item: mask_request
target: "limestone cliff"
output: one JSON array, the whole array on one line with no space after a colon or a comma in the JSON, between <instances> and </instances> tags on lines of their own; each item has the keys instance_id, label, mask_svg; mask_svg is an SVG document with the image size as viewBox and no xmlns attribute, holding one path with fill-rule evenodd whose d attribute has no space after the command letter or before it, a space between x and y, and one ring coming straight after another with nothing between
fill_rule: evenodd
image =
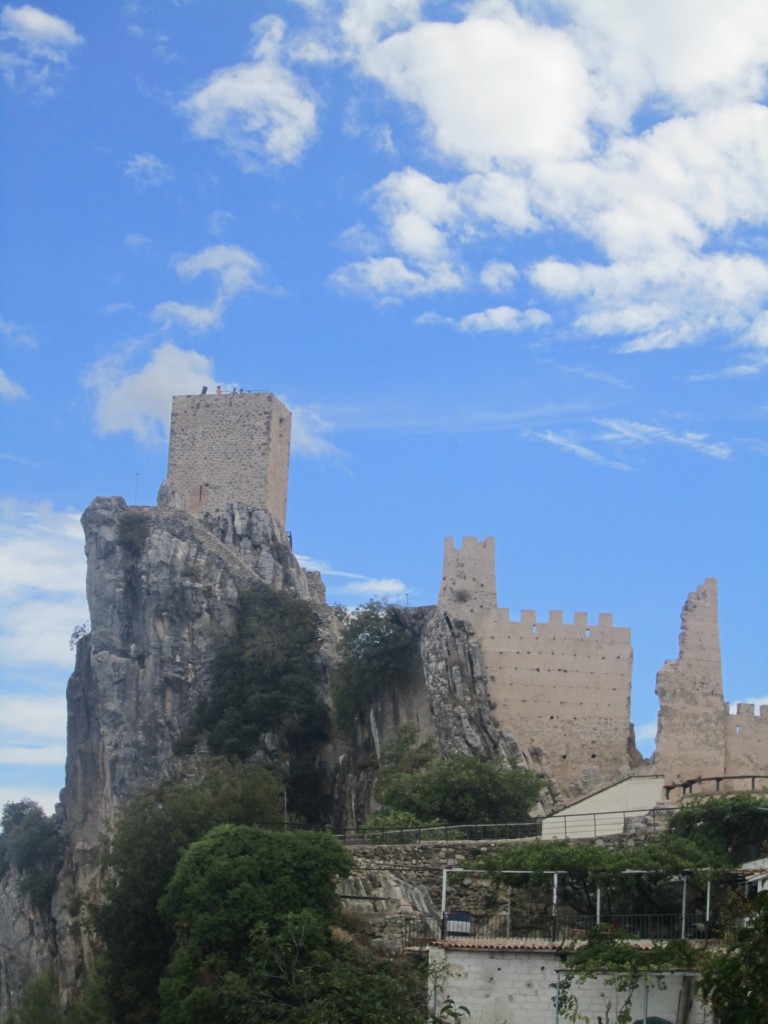
<instances>
[{"instance_id":1,"label":"limestone cliff","mask_svg":"<svg viewBox=\"0 0 768 1024\"><path fill-rule=\"evenodd\" d=\"M398 616L417 638L409 672L394 685L380 687L366 721L359 725L351 750L342 755L337 776L336 825L340 827L360 824L375 805L374 790L378 760L383 746L406 724L417 726L421 741L434 740L438 749L446 756L473 755L483 759L500 759L513 766L527 767L512 731L501 729L493 716L482 649L467 624L454 619L440 608L397 609ZM544 802L551 804L548 794Z\"/></svg>"},{"instance_id":2,"label":"limestone cliff","mask_svg":"<svg viewBox=\"0 0 768 1024\"><path fill-rule=\"evenodd\" d=\"M205 751L202 739L191 754L178 754L179 744L210 685L217 648L233 634L238 598L258 582L313 603L321 621L321 688L326 701L337 638L336 620L327 605L320 575L303 571L291 551L288 535L270 513L231 503L222 511L193 514L175 507L128 507L122 498L96 498L83 515L91 631L78 642L75 668L67 690L68 722L66 780L57 816L65 847L64 862L49 914L36 912L21 893L16 875L7 873L0 887L0 1013L9 1007L26 980L52 965L65 1001L78 987L92 955L86 931L80 927L79 908L98 883L105 834L121 803L169 778L188 775ZM317 773L335 778L334 825L343 828L361 824L373 805L378 753L403 723L412 723L444 753L499 757L511 764L523 763L514 737L494 724L482 653L469 628L439 609L397 609L415 639L411 668L404 678L380 690L353 744L339 740L318 759ZM273 737L266 735L258 757L285 762L285 752L275 748Z\"/></svg>"},{"instance_id":3,"label":"limestone cliff","mask_svg":"<svg viewBox=\"0 0 768 1024\"><path fill-rule=\"evenodd\" d=\"M118 806L133 795L190 769L195 757L177 758L173 748L208 686L217 645L232 632L237 597L258 581L313 602L322 615L325 609L323 586L317 574L304 572L292 554L286 533L269 513L234 504L219 513L198 518L172 508L128 507L122 498L97 498L83 514L91 632L78 642L76 664L67 691L68 719L66 781L57 814L66 845L65 862L49 916L33 912L12 874L5 877L0 892L0 1013L27 979L46 965L54 964L64 994L75 986L90 955L73 915L73 894L86 894L97 878L103 838ZM323 648L326 664L331 664L331 623L324 629Z\"/></svg>"}]
</instances>

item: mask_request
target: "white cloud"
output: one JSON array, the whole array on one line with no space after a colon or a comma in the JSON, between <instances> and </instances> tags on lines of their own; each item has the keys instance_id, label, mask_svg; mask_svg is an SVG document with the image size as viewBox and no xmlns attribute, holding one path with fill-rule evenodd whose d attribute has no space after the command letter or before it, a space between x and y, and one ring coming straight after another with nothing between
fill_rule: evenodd
<instances>
[{"instance_id":1,"label":"white cloud","mask_svg":"<svg viewBox=\"0 0 768 1024\"><path fill-rule=\"evenodd\" d=\"M564 33L522 18L511 4L497 3L490 15L484 15L480 4L461 23L423 22L388 38L359 58L364 69L388 88L396 97L421 107L436 147L444 154L460 159L469 169L482 170L513 165L514 161L573 157L589 151L586 121L593 101L588 75L579 51Z\"/></svg>"},{"instance_id":2,"label":"white cloud","mask_svg":"<svg viewBox=\"0 0 768 1024\"><path fill-rule=\"evenodd\" d=\"M129 353L117 353L102 360L90 368L84 379L85 386L93 390L96 397L95 419L98 432L102 434L129 431L140 442L159 443L166 436L170 418L171 399L174 394L199 393L203 385L210 386L215 382L212 360L196 351L181 349L169 342L154 349L144 366L137 370L131 370L127 365Z\"/></svg>"},{"instance_id":3,"label":"white cloud","mask_svg":"<svg viewBox=\"0 0 768 1024\"><path fill-rule=\"evenodd\" d=\"M602 420L601 424L609 431L601 436L601 440L620 445L647 445L659 443L667 443L688 447L704 455L721 460L728 460L732 454L730 446L724 442L711 442L706 434L688 431L679 435L666 428L624 420Z\"/></svg>"},{"instance_id":4,"label":"white cloud","mask_svg":"<svg viewBox=\"0 0 768 1024\"><path fill-rule=\"evenodd\" d=\"M549 430L541 432L526 430L522 432L522 436L546 442L562 449L586 461L609 468L626 472L630 467L625 463L609 459L593 449L586 446L572 437Z\"/></svg>"},{"instance_id":5,"label":"white cloud","mask_svg":"<svg viewBox=\"0 0 768 1024\"><path fill-rule=\"evenodd\" d=\"M151 240L147 237L138 233L129 233L124 240L125 244L132 248L140 248L149 243Z\"/></svg>"},{"instance_id":6,"label":"white cloud","mask_svg":"<svg viewBox=\"0 0 768 1024\"><path fill-rule=\"evenodd\" d=\"M725 9L719 0L652 0L636 5L608 0L556 0L550 5L514 4L505 0L474 0L455 21L426 21L416 3L349 5L343 24L361 70L421 115L430 155L441 161L443 180L437 183L412 167L390 174L370 193L389 251L381 258L341 267L332 278L342 287L380 300L416 297L467 285L467 250L490 236L498 240L535 232L541 236L540 255L528 272L529 284L566 303L575 327L591 335L616 338L621 352L630 353L733 338L754 349L762 343L752 326L768 300L768 263L737 238L740 228L762 232L768 219L768 108L763 104L768 82L768 6L749 0L736 0ZM512 264L501 256L480 272L481 283L499 292L512 286ZM745 359L731 375L753 373L755 364ZM590 262L570 258L574 240Z\"/></svg>"},{"instance_id":7,"label":"white cloud","mask_svg":"<svg viewBox=\"0 0 768 1024\"><path fill-rule=\"evenodd\" d=\"M77 513L55 511L48 505L25 506L11 501L0 502L0 607L2 623L0 630L0 660L6 668L26 666L53 666L62 670L71 669L73 657L69 649L69 638L74 627L88 618L85 597L85 566L82 531ZM6 723L7 717L0 714L0 721Z\"/></svg>"},{"instance_id":8,"label":"white cloud","mask_svg":"<svg viewBox=\"0 0 768 1024\"><path fill-rule=\"evenodd\" d=\"M337 592L349 595L368 598L372 596L379 597L398 597L405 596L407 589L403 581L395 578L369 578L352 581L343 585Z\"/></svg>"},{"instance_id":9,"label":"white cloud","mask_svg":"<svg viewBox=\"0 0 768 1024\"><path fill-rule=\"evenodd\" d=\"M330 458L336 460L342 456L341 451L325 436L333 429L331 423L326 420L313 408L291 405L284 399L290 408L292 419L291 442L291 453L316 458Z\"/></svg>"},{"instance_id":10,"label":"white cloud","mask_svg":"<svg viewBox=\"0 0 768 1024\"><path fill-rule=\"evenodd\" d=\"M420 314L414 322L419 325L449 325L465 333L483 333L495 331L518 333L527 328L538 329L552 320L548 313L538 309L521 310L507 306L498 306L457 318L444 316L432 311Z\"/></svg>"},{"instance_id":11,"label":"white cloud","mask_svg":"<svg viewBox=\"0 0 768 1024\"><path fill-rule=\"evenodd\" d=\"M220 141L247 171L259 170L266 164L290 164L298 161L316 133L316 103L308 87L281 62L281 49L285 25L277 16L267 16L250 26L255 38L252 50L252 61L217 71L178 108L189 119L192 132L196 137Z\"/></svg>"},{"instance_id":12,"label":"white cloud","mask_svg":"<svg viewBox=\"0 0 768 1024\"><path fill-rule=\"evenodd\" d=\"M0 369L0 399L6 399L10 400L28 397L23 387L16 382L12 381L2 369Z\"/></svg>"},{"instance_id":13,"label":"white cloud","mask_svg":"<svg viewBox=\"0 0 768 1024\"><path fill-rule=\"evenodd\" d=\"M212 273L217 280L217 290L215 298L210 306L198 306L171 301L160 303L153 310L153 317L165 327L178 324L192 331L204 331L220 324L222 315L231 301L241 292L257 288L257 277L261 272L261 263L250 253L236 245L217 245L205 249L191 256L177 261L174 267L181 278L194 279L204 273Z\"/></svg>"},{"instance_id":14,"label":"white cloud","mask_svg":"<svg viewBox=\"0 0 768 1024\"><path fill-rule=\"evenodd\" d=\"M552 318L543 311L535 309L522 311L508 306L491 307L483 311L467 315L459 320L457 326L462 331L472 333L494 331L504 331L517 333L527 327L538 328L549 322Z\"/></svg>"},{"instance_id":15,"label":"white cloud","mask_svg":"<svg viewBox=\"0 0 768 1024\"><path fill-rule=\"evenodd\" d=\"M409 268L401 257L372 258L352 263L340 268L332 274L330 280L341 292L361 292L380 299L394 299L461 289L463 285L462 279L453 267L445 263L437 263L424 270L416 270Z\"/></svg>"},{"instance_id":16,"label":"white cloud","mask_svg":"<svg viewBox=\"0 0 768 1024\"><path fill-rule=\"evenodd\" d=\"M170 167L157 157L149 153L135 155L129 159L125 166L124 172L134 183L138 187L150 186L155 187L163 184L173 179L174 175Z\"/></svg>"},{"instance_id":17,"label":"white cloud","mask_svg":"<svg viewBox=\"0 0 768 1024\"><path fill-rule=\"evenodd\" d=\"M0 67L7 83L15 87L26 87L44 94L50 94L53 90L51 83L55 70L67 66L69 54L84 41L69 22L26 3L18 8L4 6L0 12Z\"/></svg>"},{"instance_id":18,"label":"white cloud","mask_svg":"<svg viewBox=\"0 0 768 1024\"><path fill-rule=\"evenodd\" d=\"M484 266L480 274L480 281L488 289L495 292L507 291L512 289L519 273L514 264L502 261L491 261Z\"/></svg>"}]
</instances>

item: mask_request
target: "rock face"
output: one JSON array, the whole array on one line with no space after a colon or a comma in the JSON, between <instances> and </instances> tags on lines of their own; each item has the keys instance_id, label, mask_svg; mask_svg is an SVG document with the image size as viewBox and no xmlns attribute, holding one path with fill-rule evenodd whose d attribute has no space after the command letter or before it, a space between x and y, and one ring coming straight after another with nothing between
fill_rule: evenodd
<instances>
[{"instance_id":1,"label":"rock face","mask_svg":"<svg viewBox=\"0 0 768 1024\"><path fill-rule=\"evenodd\" d=\"M488 683L482 651L471 630L465 623L455 620L440 608L397 609L398 616L416 638L409 673L396 684L380 687L372 705L366 722L360 724L352 749L341 757L337 780L335 825L340 828L358 826L371 811L379 755L382 748L406 724L417 727L420 741L432 740L445 756L473 755L485 760L499 758L511 766L527 767L512 732L500 729L494 718L488 692ZM553 800L545 793L544 801L549 807Z\"/></svg>"},{"instance_id":2,"label":"rock face","mask_svg":"<svg viewBox=\"0 0 768 1024\"><path fill-rule=\"evenodd\" d=\"M75 669L69 682L66 783L58 814L68 850L49 918L32 911L12 874L4 877L0 910L0 1011L4 1011L28 978L53 964L65 997L76 985L91 954L73 916L72 893L87 894L98 875L103 836L118 806L128 798L186 770L190 759L174 755L174 741L180 736L209 684L217 645L232 633L237 597L258 581L313 603L325 615L324 591L318 574L304 572L292 554L286 533L269 513L235 504L211 515L196 517L172 508L128 507L122 498L97 498L81 517L85 532L91 633L79 640ZM322 643L326 660L330 664L331 624Z\"/></svg>"},{"instance_id":3,"label":"rock face","mask_svg":"<svg viewBox=\"0 0 768 1024\"><path fill-rule=\"evenodd\" d=\"M233 633L238 598L258 582L312 603L320 617L324 699L337 644L336 626L318 574L305 572L292 554L288 534L269 512L235 504L195 515L176 507L128 507L122 498L97 498L84 513L91 632L78 642L76 664L67 691L68 717L66 782L57 814L67 851L49 915L32 910L12 873L3 879L0 909L0 1011L7 1010L27 979L52 966L65 1002L78 989L92 955L86 930L79 927L78 906L97 886L105 832L122 802L169 779L190 773L205 750L201 744L190 754L178 755L175 743L185 734L203 695L209 691L217 648ZM443 754L501 758L511 765L524 763L514 736L494 723L483 654L470 629L440 608L396 610L415 639L408 674L379 691L354 743L328 748L317 764L317 771L335 775L335 827L358 826L374 806L373 793L380 749L406 722L417 726L422 739L433 739ZM263 758L284 757L265 735ZM404 901L417 908L425 897L410 891ZM390 879L386 886L402 893L403 879Z\"/></svg>"}]
</instances>

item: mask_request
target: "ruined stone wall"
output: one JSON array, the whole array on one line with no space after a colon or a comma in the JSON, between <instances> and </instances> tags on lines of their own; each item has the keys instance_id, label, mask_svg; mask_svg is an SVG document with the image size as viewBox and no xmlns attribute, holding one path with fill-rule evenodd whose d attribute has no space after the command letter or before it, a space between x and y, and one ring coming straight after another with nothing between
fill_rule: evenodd
<instances>
[{"instance_id":1,"label":"ruined stone wall","mask_svg":"<svg viewBox=\"0 0 768 1024\"><path fill-rule=\"evenodd\" d=\"M174 507L198 515L222 510L227 504L240 502L250 508L268 510L281 526L285 527L291 418L289 410L271 393L248 393L216 395L178 396L173 397L167 477L158 494L158 505Z\"/></svg>"},{"instance_id":2,"label":"ruined stone wall","mask_svg":"<svg viewBox=\"0 0 768 1024\"><path fill-rule=\"evenodd\" d=\"M657 675L656 690L659 701L657 742L655 759L668 783L697 777L726 774L726 744L727 708L724 704L718 626L717 580L710 578L689 595L682 612L678 659L667 661Z\"/></svg>"},{"instance_id":3,"label":"ruined stone wall","mask_svg":"<svg viewBox=\"0 0 768 1024\"><path fill-rule=\"evenodd\" d=\"M499 727L510 730L526 753L529 765L543 771L557 782L566 803L629 773L631 740L630 707L632 652L629 628L615 627L610 614L600 614L597 623L589 623L587 613L576 613L573 624L564 623L562 612L552 611L546 621L539 620L533 611L523 611L520 621L511 621L508 610L497 609L493 539L464 538L458 552L449 538L439 604L456 617L470 622L481 644L488 676L488 692Z\"/></svg>"}]
</instances>

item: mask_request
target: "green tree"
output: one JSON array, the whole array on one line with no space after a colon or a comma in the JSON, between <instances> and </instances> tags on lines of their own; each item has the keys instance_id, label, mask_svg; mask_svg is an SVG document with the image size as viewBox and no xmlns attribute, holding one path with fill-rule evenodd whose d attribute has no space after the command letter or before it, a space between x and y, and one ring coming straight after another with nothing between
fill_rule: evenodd
<instances>
[{"instance_id":1,"label":"green tree","mask_svg":"<svg viewBox=\"0 0 768 1024\"><path fill-rule=\"evenodd\" d=\"M321 697L323 678L319 650L319 619L310 604L259 583L238 598L234 635L221 647L215 659L210 690L201 703L186 742L187 748L201 731L206 736L211 753L245 760L258 750L266 734L274 734L289 757L288 793L291 810L310 821L322 820L324 808L316 755L329 736L330 723L328 710Z\"/></svg>"},{"instance_id":2,"label":"green tree","mask_svg":"<svg viewBox=\"0 0 768 1024\"><path fill-rule=\"evenodd\" d=\"M59 1005L58 988L52 971L47 971L28 982L24 987L20 996L18 1008L7 1017L7 1024L64 1024L65 1019Z\"/></svg>"},{"instance_id":3,"label":"green tree","mask_svg":"<svg viewBox=\"0 0 768 1024\"><path fill-rule=\"evenodd\" d=\"M374 699L379 687L394 683L408 675L416 642L416 632L409 623L403 609L372 600L348 615L340 646L340 657L334 673L332 688L335 717L340 728L349 733L353 730L360 715L366 711Z\"/></svg>"},{"instance_id":4,"label":"green tree","mask_svg":"<svg viewBox=\"0 0 768 1024\"><path fill-rule=\"evenodd\" d=\"M671 833L691 840L720 856L726 855L733 865L759 857L768 843L768 799L752 793L743 792L724 796L695 798L681 807L671 819L669 829Z\"/></svg>"},{"instance_id":5,"label":"green tree","mask_svg":"<svg viewBox=\"0 0 768 1024\"><path fill-rule=\"evenodd\" d=\"M0 821L0 875L15 867L21 875L20 888L23 893L28 895L35 909L43 911L49 908L62 860L61 837L54 817L48 817L40 806L29 798L5 804Z\"/></svg>"},{"instance_id":6,"label":"green tree","mask_svg":"<svg viewBox=\"0 0 768 1024\"><path fill-rule=\"evenodd\" d=\"M703 892L709 878L719 878L727 868L727 864L693 842L678 836L664 834L655 842L633 847L610 847L558 839L511 846L482 859L482 863L497 875L498 883L515 886L542 883L551 871L560 871L560 901L582 914L594 914L597 887L602 890L604 912L623 913L680 912L680 883L672 880L687 872L692 887ZM503 871L531 871L531 876L504 876Z\"/></svg>"},{"instance_id":7,"label":"green tree","mask_svg":"<svg viewBox=\"0 0 768 1024\"><path fill-rule=\"evenodd\" d=\"M700 987L703 995L711 1003L719 1024L764 1024L768 1019L768 902L768 894L762 894L757 897L747 920L730 936L726 950L710 950L706 955L702 966Z\"/></svg>"},{"instance_id":8,"label":"green tree","mask_svg":"<svg viewBox=\"0 0 768 1024\"><path fill-rule=\"evenodd\" d=\"M527 819L540 794L543 782L536 775L520 769L511 769L499 761L483 761L471 756L461 756L449 761L436 762L419 771L395 773L385 778L377 793L377 798L384 809L413 814L418 820L451 824L520 822Z\"/></svg>"},{"instance_id":9,"label":"green tree","mask_svg":"<svg viewBox=\"0 0 768 1024\"><path fill-rule=\"evenodd\" d=\"M360 955L349 942L334 937L333 927L336 913L335 877L349 873L353 859L331 835L306 833L270 833L255 827L220 826L186 851L159 906L169 926L176 931L176 946L167 977L161 983L163 1024L261 1024L274 1021L286 1024L324 1024L329 1021L356 1024L409 1024L424 1020L424 977L397 978L383 961Z\"/></svg>"},{"instance_id":10,"label":"green tree","mask_svg":"<svg viewBox=\"0 0 768 1024\"><path fill-rule=\"evenodd\" d=\"M157 912L157 905L184 850L216 825L227 822L244 823L278 821L282 813L282 784L262 767L251 764L229 763L218 759L209 763L200 779L194 782L166 784L153 792L136 797L121 809L106 862L108 871L102 892L103 902L92 910L95 927L104 949L103 966L104 986L112 1013L118 1024L135 1024L156 1019L158 1010L157 984L167 962L174 936Z\"/></svg>"}]
</instances>

